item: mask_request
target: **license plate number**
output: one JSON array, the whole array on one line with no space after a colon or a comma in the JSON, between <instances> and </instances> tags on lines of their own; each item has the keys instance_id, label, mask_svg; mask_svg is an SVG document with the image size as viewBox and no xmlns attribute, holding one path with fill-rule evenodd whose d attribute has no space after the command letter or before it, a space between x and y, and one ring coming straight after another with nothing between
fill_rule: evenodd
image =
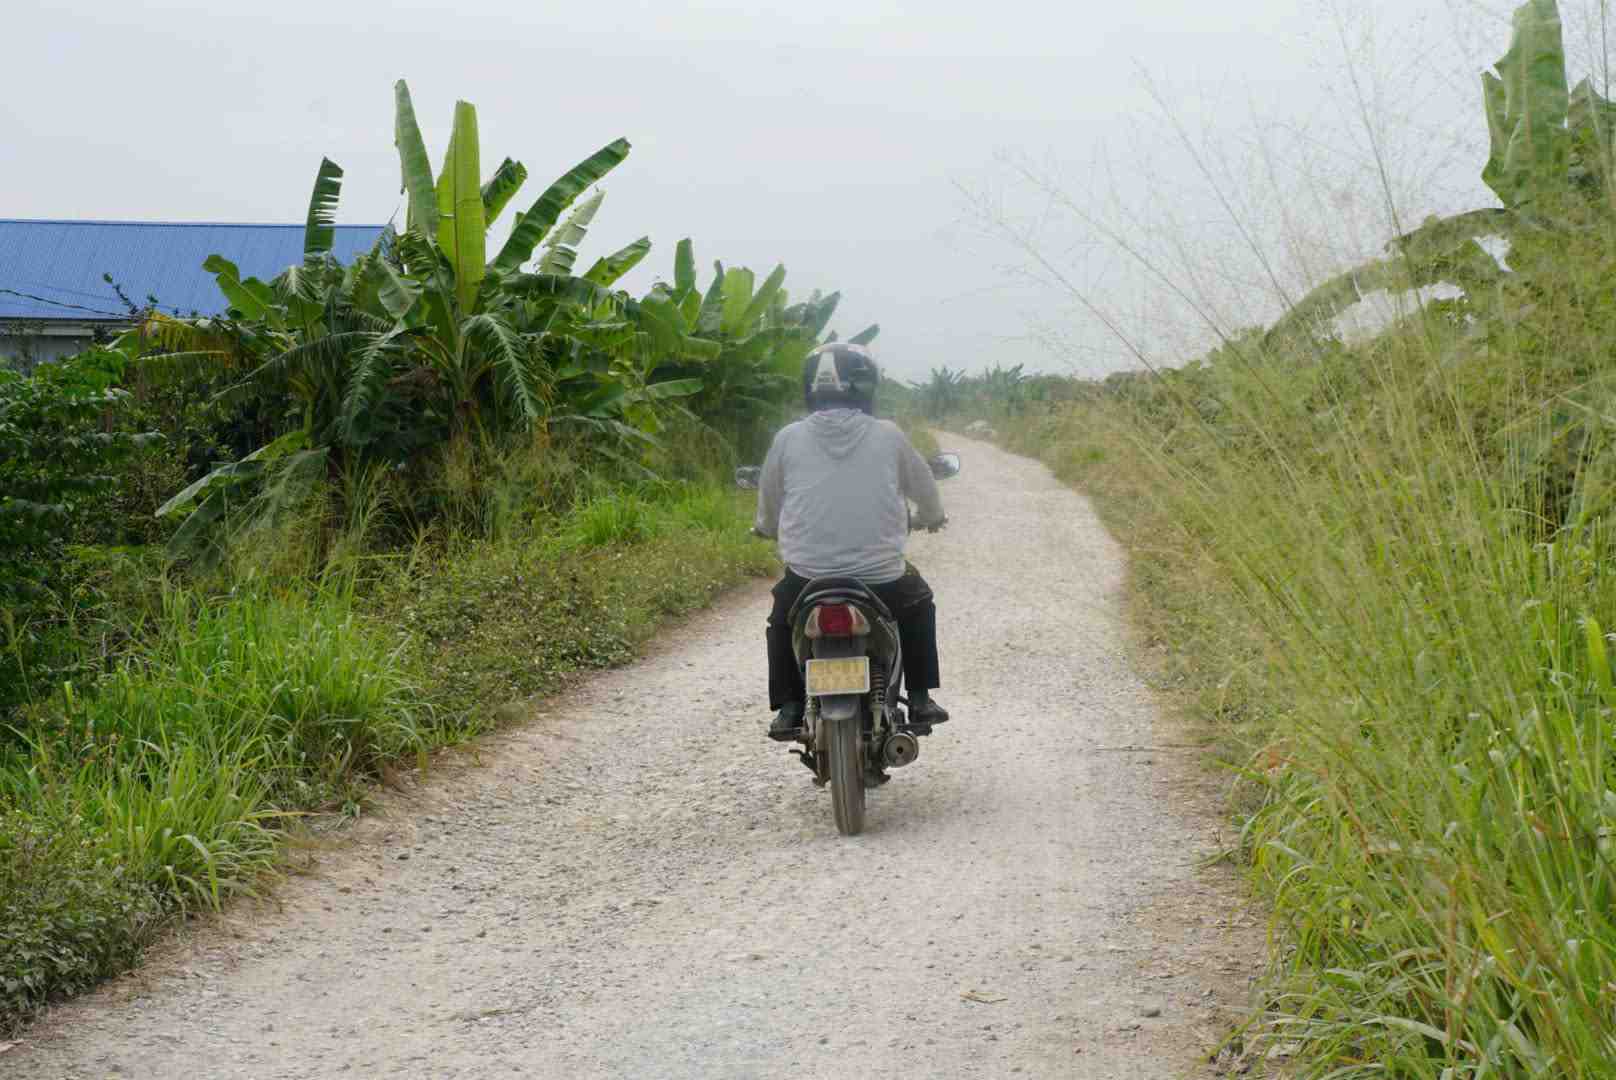
<instances>
[{"instance_id":1,"label":"license plate number","mask_svg":"<svg viewBox=\"0 0 1616 1080\"><path fill-rule=\"evenodd\" d=\"M855 658L813 659L807 660L806 679L807 692L810 697L868 693L870 689L870 662L868 656Z\"/></svg>"}]
</instances>

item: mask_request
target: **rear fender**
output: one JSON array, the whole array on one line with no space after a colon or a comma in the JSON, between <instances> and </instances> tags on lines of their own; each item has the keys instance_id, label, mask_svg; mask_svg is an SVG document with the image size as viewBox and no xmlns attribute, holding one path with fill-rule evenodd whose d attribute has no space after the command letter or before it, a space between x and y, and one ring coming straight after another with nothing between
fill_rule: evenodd
<instances>
[{"instance_id":1,"label":"rear fender","mask_svg":"<svg viewBox=\"0 0 1616 1080\"><path fill-rule=\"evenodd\" d=\"M857 695L838 695L819 698L821 714L814 735L814 749L820 753L828 752L833 741L832 734L839 726L852 725L857 729L862 729L862 716L864 697Z\"/></svg>"},{"instance_id":2,"label":"rear fender","mask_svg":"<svg viewBox=\"0 0 1616 1080\"><path fill-rule=\"evenodd\" d=\"M823 696L819 698L821 718L827 722L838 722L848 720L857 720L864 699L863 695L850 694L844 695Z\"/></svg>"}]
</instances>

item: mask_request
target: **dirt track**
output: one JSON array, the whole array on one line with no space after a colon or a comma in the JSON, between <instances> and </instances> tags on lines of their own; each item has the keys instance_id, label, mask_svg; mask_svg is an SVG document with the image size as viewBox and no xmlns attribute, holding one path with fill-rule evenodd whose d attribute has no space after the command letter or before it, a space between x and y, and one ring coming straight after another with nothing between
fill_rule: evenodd
<instances>
[{"instance_id":1,"label":"dirt track","mask_svg":"<svg viewBox=\"0 0 1616 1080\"><path fill-rule=\"evenodd\" d=\"M954 525L911 551L938 593L946 703L956 718L923 744L921 758L870 797L868 833L851 841L836 837L827 797L782 747L764 740L763 648L766 587L756 585L682 627L646 662L593 680L481 749L479 767L452 764L384 799L384 813L317 855L317 866L278 890L276 905L245 905L161 949L146 970L56 1012L0 1060L5 1077L988 1077L1161 1078L1205 1074L1197 1056L1223 1033L1224 1008L1242 1005L1261 935L1236 908L1229 883L1196 863L1216 847L1217 813L1192 753L1152 747L1183 743L1130 665L1121 617L1122 554L1085 503L1032 462L956 439L966 470L944 488Z\"/></svg>"}]
</instances>

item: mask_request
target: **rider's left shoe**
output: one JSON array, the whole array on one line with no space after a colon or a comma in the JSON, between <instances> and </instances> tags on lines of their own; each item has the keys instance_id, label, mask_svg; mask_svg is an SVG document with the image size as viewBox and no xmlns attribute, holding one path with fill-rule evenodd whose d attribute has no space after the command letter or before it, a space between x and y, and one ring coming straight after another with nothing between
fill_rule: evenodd
<instances>
[{"instance_id":1,"label":"rider's left shoe","mask_svg":"<svg viewBox=\"0 0 1616 1080\"><path fill-rule=\"evenodd\" d=\"M949 719L949 713L925 693L911 693L909 704L909 723L916 724L932 725L945 722Z\"/></svg>"},{"instance_id":2,"label":"rider's left shoe","mask_svg":"<svg viewBox=\"0 0 1616 1080\"><path fill-rule=\"evenodd\" d=\"M795 741L803 731L804 705L800 702L787 702L778 712L772 722L768 732L769 738L775 741L788 742Z\"/></svg>"}]
</instances>

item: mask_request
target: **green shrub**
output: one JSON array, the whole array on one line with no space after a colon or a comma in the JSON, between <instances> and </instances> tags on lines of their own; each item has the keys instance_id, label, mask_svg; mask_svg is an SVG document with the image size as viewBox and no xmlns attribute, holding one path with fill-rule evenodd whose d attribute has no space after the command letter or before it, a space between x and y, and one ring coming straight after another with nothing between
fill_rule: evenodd
<instances>
[{"instance_id":1,"label":"green shrub","mask_svg":"<svg viewBox=\"0 0 1616 1080\"><path fill-rule=\"evenodd\" d=\"M50 998L83 990L128 966L159 916L160 908L153 891L134 873L104 849L81 817L51 818L0 807L0 1033L8 1033Z\"/></svg>"},{"instance_id":2,"label":"green shrub","mask_svg":"<svg viewBox=\"0 0 1616 1080\"><path fill-rule=\"evenodd\" d=\"M80 356L39 366L29 378L0 369L0 549L6 556L0 563L0 715L37 695L74 661L75 642L63 623L71 620L73 604L57 594L72 583L62 574L69 546L101 495L116 483L118 466L157 437L116 430L114 420L128 397L114 385L121 372L121 357L94 349Z\"/></svg>"}]
</instances>

